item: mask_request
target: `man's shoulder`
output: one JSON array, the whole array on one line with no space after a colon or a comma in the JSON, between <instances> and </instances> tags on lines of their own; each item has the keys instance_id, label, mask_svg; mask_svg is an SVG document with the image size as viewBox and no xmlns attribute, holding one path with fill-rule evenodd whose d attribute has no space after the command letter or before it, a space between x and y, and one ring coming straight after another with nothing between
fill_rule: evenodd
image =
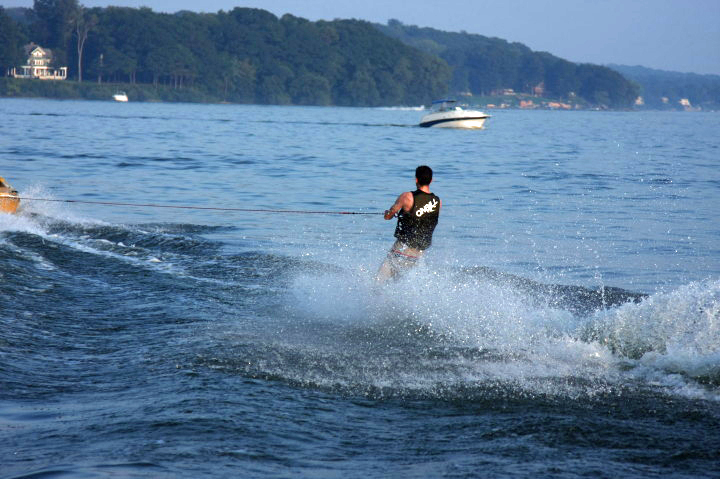
<instances>
[{"instance_id":1,"label":"man's shoulder","mask_svg":"<svg viewBox=\"0 0 720 479\"><path fill-rule=\"evenodd\" d=\"M401 203L404 210L408 211L413 208L414 200L414 196L412 191L408 191L401 194L399 200Z\"/></svg>"}]
</instances>

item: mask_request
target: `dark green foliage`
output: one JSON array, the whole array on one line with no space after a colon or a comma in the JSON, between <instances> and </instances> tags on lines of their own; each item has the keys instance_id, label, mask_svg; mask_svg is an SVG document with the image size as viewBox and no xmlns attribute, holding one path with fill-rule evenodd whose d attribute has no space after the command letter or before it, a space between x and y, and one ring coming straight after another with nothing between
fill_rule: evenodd
<instances>
[{"instance_id":1,"label":"dark green foliage","mask_svg":"<svg viewBox=\"0 0 720 479\"><path fill-rule=\"evenodd\" d=\"M23 29L28 28L33 19L32 16L32 10L28 8L20 7L13 7L9 8L5 8L5 13ZM28 31L22 30L26 33Z\"/></svg>"},{"instance_id":2,"label":"dark green foliage","mask_svg":"<svg viewBox=\"0 0 720 479\"><path fill-rule=\"evenodd\" d=\"M22 65L26 59L24 56L23 45L26 41L26 38L22 31L21 26L16 23L6 12L2 6L0 6L0 76L4 76L8 69Z\"/></svg>"},{"instance_id":3,"label":"dark green foliage","mask_svg":"<svg viewBox=\"0 0 720 479\"><path fill-rule=\"evenodd\" d=\"M453 68L451 90L455 92L471 92L478 95L489 95L501 89L512 89L519 93L533 93L533 88L543 83L546 95L557 98L568 98L576 95L591 104L613 108L626 108L632 106L638 92L636 86L609 68L595 65L577 65L544 52L534 52L524 45L474 34L446 32L433 29L404 25L396 20L391 20L387 26L375 25L383 32L421 50L440 56Z\"/></svg>"},{"instance_id":4,"label":"dark green foliage","mask_svg":"<svg viewBox=\"0 0 720 479\"><path fill-rule=\"evenodd\" d=\"M31 40L40 45L52 49L54 60L65 66L70 60L68 53L73 50L72 39L75 20L82 8L76 0L34 0L33 13L33 22L31 26Z\"/></svg>"},{"instance_id":5,"label":"dark green foliage","mask_svg":"<svg viewBox=\"0 0 720 479\"><path fill-rule=\"evenodd\" d=\"M118 82L168 87L180 91L197 91L199 97L208 97L220 101L278 104L375 106L382 105L419 105L445 94L450 77L450 69L444 61L381 34L370 23L358 21L312 22L289 15L279 19L270 13L259 9L239 8L215 14L203 14L184 11L173 14L156 13L147 8L138 9L114 7L78 10L77 0L35 0L32 40L52 49L57 58L69 67L69 76L95 82ZM79 63L78 25L90 25ZM55 86L36 89L65 88Z\"/></svg>"}]
</instances>

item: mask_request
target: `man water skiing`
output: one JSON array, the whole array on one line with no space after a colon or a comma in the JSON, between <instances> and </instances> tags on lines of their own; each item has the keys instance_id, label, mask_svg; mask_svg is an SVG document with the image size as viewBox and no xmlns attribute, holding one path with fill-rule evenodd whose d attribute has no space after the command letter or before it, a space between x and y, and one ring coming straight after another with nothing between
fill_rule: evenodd
<instances>
[{"instance_id":1,"label":"man water skiing","mask_svg":"<svg viewBox=\"0 0 720 479\"><path fill-rule=\"evenodd\" d=\"M395 277L403 270L414 266L427 248L431 245L432 235L437 224L441 207L441 199L429 191L429 186L432 181L432 169L424 165L417 167L415 174L417 189L411 192L405 192L400 195L390 209L385 211L384 220L390 220L397 214L398 220L394 235L396 240L379 270L376 277L378 282L383 282Z\"/></svg>"}]
</instances>

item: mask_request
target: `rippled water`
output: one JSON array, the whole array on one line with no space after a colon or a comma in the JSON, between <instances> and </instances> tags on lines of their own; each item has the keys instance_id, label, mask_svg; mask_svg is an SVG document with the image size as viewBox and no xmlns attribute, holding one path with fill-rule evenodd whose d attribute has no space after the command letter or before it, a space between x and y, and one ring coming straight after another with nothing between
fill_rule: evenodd
<instances>
[{"instance_id":1,"label":"rippled water","mask_svg":"<svg viewBox=\"0 0 720 479\"><path fill-rule=\"evenodd\" d=\"M18 216L0 215L0 477L656 477L720 477L720 228L719 117L714 114L497 111L482 132L416 128L421 112L409 109L360 109L15 100L0 99L0 172L26 199ZM444 200L432 248L420 266L378 295L371 280L391 242L393 224L376 215L300 214L122 206L64 200L226 208L379 213L413 185L414 167L425 162L436 171L432 190Z\"/></svg>"}]
</instances>

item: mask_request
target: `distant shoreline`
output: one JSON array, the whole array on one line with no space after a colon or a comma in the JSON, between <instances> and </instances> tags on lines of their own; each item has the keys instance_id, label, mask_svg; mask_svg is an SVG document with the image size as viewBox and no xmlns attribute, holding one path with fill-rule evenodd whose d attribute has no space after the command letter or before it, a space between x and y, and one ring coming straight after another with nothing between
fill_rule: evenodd
<instances>
[{"instance_id":1,"label":"distant shoreline","mask_svg":"<svg viewBox=\"0 0 720 479\"><path fill-rule=\"evenodd\" d=\"M126 92L131 102L156 103L238 104L260 105L303 106L307 105L252 103L232 102L200 90L191 88L176 89L165 85L103 83L84 82L80 83L69 80L59 81L19 79L0 77L0 98L37 98L63 100L113 101L111 96L118 91ZM502 95L504 96L458 98L459 103L488 110L531 110L552 111L556 110L577 111L667 111L686 112L682 109L669 107L665 109L649 108L615 109L606 108L601 109L583 102L558 99L535 97L527 95ZM383 105L379 108L408 108L408 105ZM321 106L339 106L337 105L317 105ZM708 113L712 110L702 110Z\"/></svg>"}]
</instances>

